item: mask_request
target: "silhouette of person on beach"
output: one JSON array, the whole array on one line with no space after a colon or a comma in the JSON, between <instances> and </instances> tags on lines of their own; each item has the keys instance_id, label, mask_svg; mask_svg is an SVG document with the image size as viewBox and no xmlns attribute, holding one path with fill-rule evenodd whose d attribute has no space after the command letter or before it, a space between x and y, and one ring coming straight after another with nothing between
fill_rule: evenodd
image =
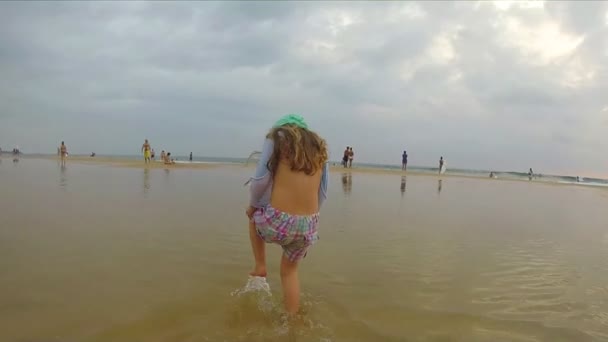
<instances>
[{"instance_id":1,"label":"silhouette of person on beach","mask_svg":"<svg viewBox=\"0 0 608 342\"><path fill-rule=\"evenodd\" d=\"M408 156L406 151L404 149L402 156L402 170L405 171L407 167Z\"/></svg>"},{"instance_id":2,"label":"silhouette of person on beach","mask_svg":"<svg viewBox=\"0 0 608 342\"><path fill-rule=\"evenodd\" d=\"M530 168L528 174L529 180L532 180L534 177L534 173L532 169L533 168Z\"/></svg>"},{"instance_id":3,"label":"silhouette of person on beach","mask_svg":"<svg viewBox=\"0 0 608 342\"><path fill-rule=\"evenodd\" d=\"M346 168L348 167L348 163L350 151L350 147L348 146L347 146L344 152L342 163L345 169Z\"/></svg>"},{"instance_id":4,"label":"silhouette of person on beach","mask_svg":"<svg viewBox=\"0 0 608 342\"><path fill-rule=\"evenodd\" d=\"M440 157L439 166L439 174L441 174L444 163L444 160L442 156Z\"/></svg>"},{"instance_id":5,"label":"silhouette of person on beach","mask_svg":"<svg viewBox=\"0 0 608 342\"><path fill-rule=\"evenodd\" d=\"M145 163L149 163L151 160L151 147L148 141L148 139L145 139L145 141L141 149L144 155L144 159Z\"/></svg>"},{"instance_id":6,"label":"silhouette of person on beach","mask_svg":"<svg viewBox=\"0 0 608 342\"><path fill-rule=\"evenodd\" d=\"M175 164L175 161L171 158L171 154L169 151L165 156L164 160L164 164L168 165Z\"/></svg>"},{"instance_id":7,"label":"silhouette of person on beach","mask_svg":"<svg viewBox=\"0 0 608 342\"><path fill-rule=\"evenodd\" d=\"M348 156L349 168L352 168L352 163L354 158L354 154L353 149L351 146L349 152Z\"/></svg>"},{"instance_id":8,"label":"silhouette of person on beach","mask_svg":"<svg viewBox=\"0 0 608 342\"><path fill-rule=\"evenodd\" d=\"M190 152L189 159L190 162L194 161L193 160L193 154L194 153Z\"/></svg>"},{"instance_id":9,"label":"silhouette of person on beach","mask_svg":"<svg viewBox=\"0 0 608 342\"><path fill-rule=\"evenodd\" d=\"M61 166L65 166L66 162L66 158L68 153L67 151L67 147L64 142L63 140L61 143L60 149L61 159Z\"/></svg>"}]
</instances>

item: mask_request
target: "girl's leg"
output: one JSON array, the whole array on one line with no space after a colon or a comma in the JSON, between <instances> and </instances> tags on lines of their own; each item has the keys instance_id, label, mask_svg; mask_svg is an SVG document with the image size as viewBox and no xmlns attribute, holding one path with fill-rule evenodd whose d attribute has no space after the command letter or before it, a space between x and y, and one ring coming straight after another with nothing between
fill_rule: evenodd
<instances>
[{"instance_id":1,"label":"girl's leg","mask_svg":"<svg viewBox=\"0 0 608 342\"><path fill-rule=\"evenodd\" d=\"M299 263L295 262L291 262L284 254L282 255L280 272L284 297L285 308L288 313L293 314L297 313L299 307L300 293L298 273L297 268Z\"/></svg>"},{"instance_id":2,"label":"girl's leg","mask_svg":"<svg viewBox=\"0 0 608 342\"><path fill-rule=\"evenodd\" d=\"M251 219L249 222L249 231L252 249L255 261L255 265L254 270L249 274L252 276L266 277L267 273L266 269L265 252L265 243L257 234L255 224Z\"/></svg>"}]
</instances>

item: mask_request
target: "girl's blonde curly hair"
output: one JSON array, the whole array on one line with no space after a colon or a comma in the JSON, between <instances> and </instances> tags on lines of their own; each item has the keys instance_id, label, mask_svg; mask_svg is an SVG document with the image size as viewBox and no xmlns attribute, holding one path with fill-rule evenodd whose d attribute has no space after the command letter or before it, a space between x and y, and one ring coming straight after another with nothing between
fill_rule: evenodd
<instances>
[{"instance_id":1,"label":"girl's blonde curly hair","mask_svg":"<svg viewBox=\"0 0 608 342\"><path fill-rule=\"evenodd\" d=\"M266 138L272 139L274 143L274 150L267 164L268 170L275 176L278 165L281 160L286 161L289 165L292 171L303 172L307 175L312 175L321 169L328 159L327 145L324 139L314 132L298 126L289 124L271 129Z\"/></svg>"}]
</instances>

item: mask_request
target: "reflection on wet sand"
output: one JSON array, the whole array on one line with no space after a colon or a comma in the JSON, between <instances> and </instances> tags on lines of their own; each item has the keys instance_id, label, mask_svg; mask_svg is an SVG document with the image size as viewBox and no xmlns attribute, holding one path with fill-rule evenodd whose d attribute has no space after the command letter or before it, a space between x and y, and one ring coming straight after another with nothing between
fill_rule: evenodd
<instances>
[{"instance_id":1,"label":"reflection on wet sand","mask_svg":"<svg viewBox=\"0 0 608 342\"><path fill-rule=\"evenodd\" d=\"M402 176L401 179L400 188L402 196L403 196L406 191L406 176Z\"/></svg>"},{"instance_id":2,"label":"reflection on wet sand","mask_svg":"<svg viewBox=\"0 0 608 342\"><path fill-rule=\"evenodd\" d=\"M64 165L60 165L60 188L64 188L63 189L67 188L67 167Z\"/></svg>"},{"instance_id":3,"label":"reflection on wet sand","mask_svg":"<svg viewBox=\"0 0 608 342\"><path fill-rule=\"evenodd\" d=\"M151 186L150 183L150 173L148 168L144 168L143 185L143 192L146 193L147 193Z\"/></svg>"},{"instance_id":4,"label":"reflection on wet sand","mask_svg":"<svg viewBox=\"0 0 608 342\"><path fill-rule=\"evenodd\" d=\"M438 181L438 194L441 194L442 188L442 181L440 178Z\"/></svg>"},{"instance_id":5,"label":"reflection on wet sand","mask_svg":"<svg viewBox=\"0 0 608 342\"><path fill-rule=\"evenodd\" d=\"M344 194L350 194L352 190L352 173L343 173L342 176L342 180L343 190Z\"/></svg>"}]
</instances>

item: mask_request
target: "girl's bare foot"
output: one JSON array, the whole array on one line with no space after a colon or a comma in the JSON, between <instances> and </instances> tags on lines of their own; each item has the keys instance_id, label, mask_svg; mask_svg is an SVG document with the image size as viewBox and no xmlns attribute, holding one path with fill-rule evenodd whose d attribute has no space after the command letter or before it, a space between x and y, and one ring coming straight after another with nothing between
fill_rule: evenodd
<instances>
[{"instance_id":1,"label":"girl's bare foot","mask_svg":"<svg viewBox=\"0 0 608 342\"><path fill-rule=\"evenodd\" d=\"M256 267L253 271L249 273L250 276L259 277L264 277L264 279L267 275L267 272L265 267Z\"/></svg>"}]
</instances>

